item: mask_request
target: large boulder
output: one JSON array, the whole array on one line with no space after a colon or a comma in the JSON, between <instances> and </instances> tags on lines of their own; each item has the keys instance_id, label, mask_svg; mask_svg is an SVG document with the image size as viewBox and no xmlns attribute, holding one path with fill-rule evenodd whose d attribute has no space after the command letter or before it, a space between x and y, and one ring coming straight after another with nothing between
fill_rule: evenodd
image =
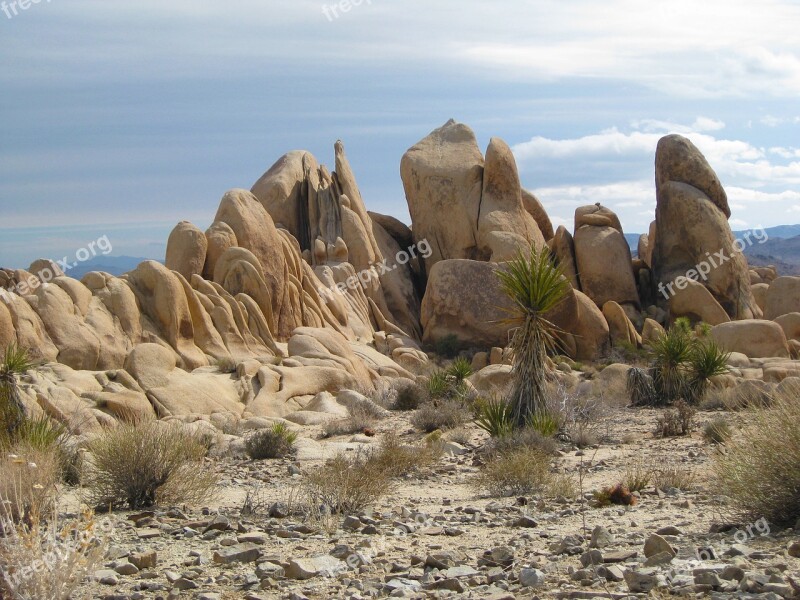
<instances>
[{"instance_id":1,"label":"large boulder","mask_svg":"<svg viewBox=\"0 0 800 600\"><path fill-rule=\"evenodd\" d=\"M218 259L230 248L238 245L235 233L226 223L220 222L214 222L205 233L207 244L206 258L203 270L203 278L209 280L213 279L214 272Z\"/></svg>"},{"instance_id":2,"label":"large boulder","mask_svg":"<svg viewBox=\"0 0 800 600\"><path fill-rule=\"evenodd\" d=\"M425 261L426 269L429 273L437 262L447 259L486 259L479 251L477 239L477 218L481 201L483 182L484 159L478 146L474 132L467 126L451 120L409 149L401 159L401 175L412 221L415 240L427 240L434 251Z\"/></svg>"},{"instance_id":3,"label":"large boulder","mask_svg":"<svg viewBox=\"0 0 800 600\"><path fill-rule=\"evenodd\" d=\"M716 343L726 350L732 352L738 352L752 358L765 358L769 357L790 358L790 351L784 331L778 323L764 320L746 320L721 324L712 328L711 334Z\"/></svg>"},{"instance_id":4,"label":"large boulder","mask_svg":"<svg viewBox=\"0 0 800 600\"><path fill-rule=\"evenodd\" d=\"M187 221L181 221L170 233L167 244L165 264L168 269L176 271L189 281L194 274L202 274L205 262L208 245L205 235L199 228Z\"/></svg>"},{"instance_id":5,"label":"large boulder","mask_svg":"<svg viewBox=\"0 0 800 600\"><path fill-rule=\"evenodd\" d=\"M509 315L503 311L512 309L510 301L500 289L495 271L499 267L495 263L467 260L446 260L436 263L429 274L428 285L422 304L421 321L424 333L423 338L424 343L433 343L449 336L456 336L463 344L485 347L505 347L509 341L509 327L501 321Z\"/></svg>"},{"instance_id":6,"label":"large boulder","mask_svg":"<svg viewBox=\"0 0 800 600\"><path fill-rule=\"evenodd\" d=\"M632 263L630 248L623 234L617 217L613 212L598 205L583 207L576 210L574 243L577 269L582 291L600 307L609 301L614 301L621 305L632 320L641 320L637 315L640 304Z\"/></svg>"},{"instance_id":7,"label":"large boulder","mask_svg":"<svg viewBox=\"0 0 800 600\"><path fill-rule=\"evenodd\" d=\"M581 290L580 280L578 274L576 263L574 242L573 237L567 229L563 226L559 226L550 242L552 251L558 264L570 282L573 288L577 290Z\"/></svg>"},{"instance_id":8,"label":"large boulder","mask_svg":"<svg viewBox=\"0 0 800 600\"><path fill-rule=\"evenodd\" d=\"M551 240L554 235L554 231L552 223L541 201L531 192L523 188L521 193L523 206L528 213L534 218L541 233L546 241Z\"/></svg>"},{"instance_id":9,"label":"large boulder","mask_svg":"<svg viewBox=\"0 0 800 600\"><path fill-rule=\"evenodd\" d=\"M717 325L732 320L705 286L695 281L683 278L675 287L675 294L669 298L669 310L671 318L687 317L694 321L702 321L711 325Z\"/></svg>"},{"instance_id":10,"label":"large boulder","mask_svg":"<svg viewBox=\"0 0 800 600\"><path fill-rule=\"evenodd\" d=\"M724 192L713 171L699 152L690 142L679 136L668 136L659 143L656 158L656 174L657 198L655 244L651 241L653 255L651 261L661 304L665 306L680 277L701 281L732 319L750 319L760 317L762 312L752 295L747 262L741 251L741 244L735 240L727 220L730 214Z\"/></svg>"},{"instance_id":11,"label":"large boulder","mask_svg":"<svg viewBox=\"0 0 800 600\"><path fill-rule=\"evenodd\" d=\"M786 276L775 279L770 285L766 296L766 307L763 315L767 319L773 320L780 316L794 312L800 312L800 277L795 277Z\"/></svg>"},{"instance_id":12,"label":"large boulder","mask_svg":"<svg viewBox=\"0 0 800 600\"><path fill-rule=\"evenodd\" d=\"M775 319L775 321L783 330L788 340L796 340L800 341L800 312L794 312L792 313L788 313Z\"/></svg>"},{"instance_id":13,"label":"large boulder","mask_svg":"<svg viewBox=\"0 0 800 600\"><path fill-rule=\"evenodd\" d=\"M610 336L613 343L637 347L642 346L642 339L634 326L620 305L613 301L608 301L603 305L602 310L603 315L608 323Z\"/></svg>"},{"instance_id":14,"label":"large boulder","mask_svg":"<svg viewBox=\"0 0 800 600\"><path fill-rule=\"evenodd\" d=\"M487 255L491 261L500 262L511 259L516 255L519 249L533 246L539 249L545 246L545 240L535 220L523 207L520 182L516 162L509 146L500 138L491 138L486 154L481 201L478 216L478 242L481 252Z\"/></svg>"}]
</instances>

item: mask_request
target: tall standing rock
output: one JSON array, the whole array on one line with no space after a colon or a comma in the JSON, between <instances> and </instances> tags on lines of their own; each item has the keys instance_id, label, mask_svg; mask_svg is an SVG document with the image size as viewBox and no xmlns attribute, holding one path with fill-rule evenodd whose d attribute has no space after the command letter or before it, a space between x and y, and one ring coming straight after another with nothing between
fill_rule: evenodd
<instances>
[{"instance_id":1,"label":"tall standing rock","mask_svg":"<svg viewBox=\"0 0 800 600\"><path fill-rule=\"evenodd\" d=\"M730 215L727 199L717 176L698 149L689 140L677 135L669 135L659 141L656 156L656 175L657 197L655 241L650 234L652 250L651 261L655 282L660 292L657 296L660 302L666 306L669 296L668 285L674 285L679 277L688 277L702 282L733 320L759 318L762 313L752 294L746 257L739 251L727 220ZM705 278L697 273L700 264L709 266Z\"/></svg>"},{"instance_id":2,"label":"tall standing rock","mask_svg":"<svg viewBox=\"0 0 800 600\"><path fill-rule=\"evenodd\" d=\"M208 245L205 235L199 228L187 221L181 221L171 232L167 243L165 264L168 269L179 272L184 278L189 279L196 274L202 274L205 262Z\"/></svg>"},{"instance_id":3,"label":"tall standing rock","mask_svg":"<svg viewBox=\"0 0 800 600\"><path fill-rule=\"evenodd\" d=\"M433 251L430 257L425 260L426 273L438 262L447 259L484 259L489 258L479 252L477 238L477 218L481 199L483 184L484 159L478 146L474 132L466 125L451 120L409 149L404 155L401 162L401 175L412 220L415 241L428 240Z\"/></svg>"},{"instance_id":4,"label":"tall standing rock","mask_svg":"<svg viewBox=\"0 0 800 600\"><path fill-rule=\"evenodd\" d=\"M545 247L545 241L534 218L523 208L521 188L516 162L509 146L500 138L492 138L487 149L484 168L482 193L478 216L478 242L481 252L489 256L491 261L500 262L513 258L521 248L533 246L539 249Z\"/></svg>"},{"instance_id":5,"label":"tall standing rock","mask_svg":"<svg viewBox=\"0 0 800 600\"><path fill-rule=\"evenodd\" d=\"M601 309L609 300L618 303L623 309L628 317L637 325L641 325L641 317L639 313L640 303L632 263L630 248L623 234L619 219L614 212L597 204L578 208L575 215L575 230L574 241L577 269L582 291Z\"/></svg>"}]
</instances>

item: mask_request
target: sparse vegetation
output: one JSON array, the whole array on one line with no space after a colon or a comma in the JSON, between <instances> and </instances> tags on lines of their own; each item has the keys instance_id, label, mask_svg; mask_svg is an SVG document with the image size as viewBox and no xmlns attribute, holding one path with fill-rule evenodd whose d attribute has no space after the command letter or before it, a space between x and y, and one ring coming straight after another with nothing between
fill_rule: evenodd
<instances>
[{"instance_id":1,"label":"sparse vegetation","mask_svg":"<svg viewBox=\"0 0 800 600\"><path fill-rule=\"evenodd\" d=\"M696 479L695 473L687 467L673 464L666 460L658 462L658 466L654 467L652 471L652 486L663 491L672 488L684 491L691 489Z\"/></svg>"},{"instance_id":2,"label":"sparse vegetation","mask_svg":"<svg viewBox=\"0 0 800 600\"><path fill-rule=\"evenodd\" d=\"M51 448L42 450L23 446L15 446L12 451L6 452L0 458L0 516L6 523L33 523L45 518L52 512L57 494L57 485L61 477L61 464L60 457L55 449ZM0 537L4 526L0 521Z\"/></svg>"},{"instance_id":3,"label":"sparse vegetation","mask_svg":"<svg viewBox=\"0 0 800 600\"><path fill-rule=\"evenodd\" d=\"M475 485L478 490L487 492L491 495L499 497L533 494L554 495L565 495L565 490L571 490L573 486L568 485L568 476L552 473L550 469L551 457L539 450L524 447L505 452L500 452L490 459L475 479Z\"/></svg>"},{"instance_id":4,"label":"sparse vegetation","mask_svg":"<svg viewBox=\"0 0 800 600\"><path fill-rule=\"evenodd\" d=\"M284 458L293 454L295 449L294 447L298 434L288 429L285 423L274 423L271 428L260 430L252 434L246 439L245 448L247 454L251 459L258 460Z\"/></svg>"},{"instance_id":5,"label":"sparse vegetation","mask_svg":"<svg viewBox=\"0 0 800 600\"><path fill-rule=\"evenodd\" d=\"M622 483L594 492L593 499L595 506L600 508L612 505L631 506L635 505L638 501L631 491Z\"/></svg>"},{"instance_id":6,"label":"sparse vegetation","mask_svg":"<svg viewBox=\"0 0 800 600\"><path fill-rule=\"evenodd\" d=\"M15 442L18 429L22 426L27 416L20 395L18 385L18 377L33 368L33 364L26 350L15 343L11 343L5 349L0 367L0 447L9 447Z\"/></svg>"},{"instance_id":7,"label":"sparse vegetation","mask_svg":"<svg viewBox=\"0 0 800 600\"><path fill-rule=\"evenodd\" d=\"M368 459L370 465L394 478L405 476L412 473L420 473L437 461L442 456L442 443L427 443L421 446L414 446L402 443L399 437L394 434L388 434L383 438L379 447Z\"/></svg>"},{"instance_id":8,"label":"sparse vegetation","mask_svg":"<svg viewBox=\"0 0 800 600\"><path fill-rule=\"evenodd\" d=\"M407 411L416 410L424 400L425 396L421 387L415 383L410 383L399 388L397 392L397 397L392 407L394 410Z\"/></svg>"},{"instance_id":9,"label":"sparse vegetation","mask_svg":"<svg viewBox=\"0 0 800 600\"><path fill-rule=\"evenodd\" d=\"M437 355L446 358L454 358L459 352L461 347L461 343L458 337L453 334L449 334L436 341L434 345L434 350Z\"/></svg>"},{"instance_id":10,"label":"sparse vegetation","mask_svg":"<svg viewBox=\"0 0 800 600\"><path fill-rule=\"evenodd\" d=\"M476 408L478 414L475 420L476 424L494 438L501 438L510 435L514 429L512 407L504 399L493 398L479 403Z\"/></svg>"},{"instance_id":11,"label":"sparse vegetation","mask_svg":"<svg viewBox=\"0 0 800 600\"><path fill-rule=\"evenodd\" d=\"M703 430L703 436L706 441L713 444L725 444L732 436L732 431L730 425L726 419L722 418L716 418L706 424Z\"/></svg>"},{"instance_id":12,"label":"sparse vegetation","mask_svg":"<svg viewBox=\"0 0 800 600\"><path fill-rule=\"evenodd\" d=\"M551 456L555 455L559 447L558 443L554 438L544 436L531 428L515 429L510 435L493 438L486 448L488 455L492 456L500 454L509 453L521 449L525 449L534 450L546 455Z\"/></svg>"},{"instance_id":13,"label":"sparse vegetation","mask_svg":"<svg viewBox=\"0 0 800 600\"><path fill-rule=\"evenodd\" d=\"M435 400L427 402L420 407L411 418L412 424L421 431L428 433L438 430L447 430L456 428L464 424L469 418L468 412L463 403L457 400L449 399Z\"/></svg>"},{"instance_id":14,"label":"sparse vegetation","mask_svg":"<svg viewBox=\"0 0 800 600\"><path fill-rule=\"evenodd\" d=\"M746 519L764 519L779 526L794 526L800 517L800 417L800 404L795 396L788 394L778 394L770 407L753 411L744 432L726 444L726 452L718 455L715 462L716 488L730 499L731 507L736 516Z\"/></svg>"},{"instance_id":15,"label":"sparse vegetation","mask_svg":"<svg viewBox=\"0 0 800 600\"><path fill-rule=\"evenodd\" d=\"M678 400L674 405L673 409L666 410L659 418L654 433L655 437L673 437L689 435L693 431L694 425L694 417L696 413L695 409L683 400Z\"/></svg>"},{"instance_id":16,"label":"sparse vegetation","mask_svg":"<svg viewBox=\"0 0 800 600\"><path fill-rule=\"evenodd\" d=\"M310 470L304 477L303 488L309 504L316 506L325 506L327 511L336 514L353 514L369 506L390 492L392 473L378 461L372 458L368 452L363 451L350 458L342 453L329 460L322 466Z\"/></svg>"},{"instance_id":17,"label":"sparse vegetation","mask_svg":"<svg viewBox=\"0 0 800 600\"><path fill-rule=\"evenodd\" d=\"M496 271L502 290L511 300L514 308L506 321L514 330L511 346L513 353L513 384L510 399L515 427L524 427L533 415L547 412L547 387L548 379L547 354L555 352L557 345L556 336L557 328L544 316L566 298L570 285L559 268L553 263L547 248L537 251L532 245L527 256L521 250L515 258Z\"/></svg>"},{"instance_id":18,"label":"sparse vegetation","mask_svg":"<svg viewBox=\"0 0 800 600\"><path fill-rule=\"evenodd\" d=\"M652 468L644 464L640 459L627 465L623 478L622 485L632 492L640 492L649 486L653 478L653 473Z\"/></svg>"},{"instance_id":19,"label":"sparse vegetation","mask_svg":"<svg viewBox=\"0 0 800 600\"><path fill-rule=\"evenodd\" d=\"M200 437L178 424L171 424L154 421L147 421L136 424L120 424L116 429L108 430L90 442L88 447L91 457L85 482L88 499L94 506L115 508L124 506L133 509L147 508L156 505L194 504L202 502L212 496L217 479L203 461L207 450Z\"/></svg>"}]
</instances>

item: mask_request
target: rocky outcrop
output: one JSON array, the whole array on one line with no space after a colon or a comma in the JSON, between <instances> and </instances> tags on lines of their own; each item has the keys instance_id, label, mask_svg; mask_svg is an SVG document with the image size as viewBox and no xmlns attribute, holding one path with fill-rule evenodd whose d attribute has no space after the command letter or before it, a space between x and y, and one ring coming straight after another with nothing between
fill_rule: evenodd
<instances>
[{"instance_id":1,"label":"rocky outcrop","mask_svg":"<svg viewBox=\"0 0 800 600\"><path fill-rule=\"evenodd\" d=\"M732 319L750 319L760 317L762 313L751 293L747 261L737 246L727 220L730 214L725 194L715 173L692 143L679 136L667 136L659 142L656 158L656 174L657 196L655 242L653 246L652 264L656 283L659 287L659 298L664 306L666 301L661 295L664 289L675 285L679 277L700 280Z\"/></svg>"},{"instance_id":2,"label":"rocky outcrop","mask_svg":"<svg viewBox=\"0 0 800 600\"><path fill-rule=\"evenodd\" d=\"M208 245L205 234L198 228L188 221L181 221L171 232L167 242L165 265L168 269L176 271L188 280L194 275L203 273Z\"/></svg>"},{"instance_id":3,"label":"rocky outcrop","mask_svg":"<svg viewBox=\"0 0 800 600\"><path fill-rule=\"evenodd\" d=\"M674 295L669 296L669 311L672 318L687 317L694 322L701 321L713 325L729 322L730 318L706 287L695 281L686 279L676 286Z\"/></svg>"},{"instance_id":4,"label":"rocky outcrop","mask_svg":"<svg viewBox=\"0 0 800 600\"><path fill-rule=\"evenodd\" d=\"M800 277L794 277L787 276L779 277L772 281L766 294L766 301L764 313L764 318L772 320L783 315L800 311Z\"/></svg>"},{"instance_id":5,"label":"rocky outcrop","mask_svg":"<svg viewBox=\"0 0 800 600\"><path fill-rule=\"evenodd\" d=\"M785 334L780 325L772 321L758 320L748 320L721 324L711 329L711 334L716 343L727 351L740 353L752 358L762 358L769 357L790 358L790 352Z\"/></svg>"}]
</instances>

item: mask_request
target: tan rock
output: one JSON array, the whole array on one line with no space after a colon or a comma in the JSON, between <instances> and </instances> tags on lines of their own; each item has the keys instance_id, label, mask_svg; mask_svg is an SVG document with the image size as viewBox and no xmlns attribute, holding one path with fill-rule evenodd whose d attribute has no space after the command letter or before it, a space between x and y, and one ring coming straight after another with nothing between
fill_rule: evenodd
<instances>
[{"instance_id":1,"label":"tan rock","mask_svg":"<svg viewBox=\"0 0 800 600\"><path fill-rule=\"evenodd\" d=\"M448 259L479 259L477 239L478 212L481 201L484 160L477 143L474 132L467 126L451 120L408 150L401 160L401 175L412 220L415 241L428 240L434 252L425 262L429 273L437 262Z\"/></svg>"},{"instance_id":2,"label":"tan rock","mask_svg":"<svg viewBox=\"0 0 800 600\"><path fill-rule=\"evenodd\" d=\"M731 214L726 194L716 174L702 154L691 141L681 135L669 135L662 138L659 142L656 155L656 178L657 188L666 185L669 181L691 185L701 191L723 213L726 218L730 218Z\"/></svg>"},{"instance_id":3,"label":"tan rock","mask_svg":"<svg viewBox=\"0 0 800 600\"><path fill-rule=\"evenodd\" d=\"M800 277L793 277L786 276L776 278L769 286L764 313L764 318L773 320L780 316L794 312L800 312Z\"/></svg>"},{"instance_id":4,"label":"tan rock","mask_svg":"<svg viewBox=\"0 0 800 600\"><path fill-rule=\"evenodd\" d=\"M509 146L500 138L492 138L487 149L484 168L482 193L478 216L478 243L480 250L494 262L506 261L514 258L519 250L533 246L538 249L545 247L545 241L534 219L523 207L520 182L516 162Z\"/></svg>"},{"instance_id":5,"label":"tan rock","mask_svg":"<svg viewBox=\"0 0 800 600\"><path fill-rule=\"evenodd\" d=\"M769 286L767 283L760 283L752 284L752 276L751 278L751 289L754 299L761 310L766 311Z\"/></svg>"},{"instance_id":6,"label":"tan rock","mask_svg":"<svg viewBox=\"0 0 800 600\"><path fill-rule=\"evenodd\" d=\"M664 327L654 320L649 318L645 318L642 334L642 341L645 346L656 341L660 337L666 333Z\"/></svg>"},{"instance_id":7,"label":"tan rock","mask_svg":"<svg viewBox=\"0 0 800 600\"><path fill-rule=\"evenodd\" d=\"M580 208L576 212L576 225L583 223L576 229L574 239L576 264L582 291L600 307L610 300L639 308L639 298L632 266L632 260L629 245L618 227L618 220L611 210L593 206ZM597 218L598 225L589 224L588 219Z\"/></svg>"},{"instance_id":8,"label":"tan rock","mask_svg":"<svg viewBox=\"0 0 800 600\"><path fill-rule=\"evenodd\" d=\"M497 364L488 366L473 374L468 379L478 392L485 395L496 394L501 397L508 389L512 382L511 365L503 364Z\"/></svg>"},{"instance_id":9,"label":"tan rock","mask_svg":"<svg viewBox=\"0 0 800 600\"><path fill-rule=\"evenodd\" d=\"M775 357L790 358L790 353L785 334L780 325L772 321L758 320L746 320L721 324L714 327L711 332L713 339L724 349L733 352L739 352L751 358Z\"/></svg>"},{"instance_id":10,"label":"tan rock","mask_svg":"<svg viewBox=\"0 0 800 600\"><path fill-rule=\"evenodd\" d=\"M694 321L701 321L713 325L729 322L730 318L706 287L695 281L683 278L674 288L675 294L669 298L669 310L672 318L687 317Z\"/></svg>"},{"instance_id":11,"label":"tan rock","mask_svg":"<svg viewBox=\"0 0 800 600\"><path fill-rule=\"evenodd\" d=\"M227 223L221 222L214 222L205 233L205 237L207 241L207 248L205 264L203 268L203 278L209 280L213 279L215 268L219 259L229 248L236 247L238 243L234 232Z\"/></svg>"},{"instance_id":12,"label":"tan rock","mask_svg":"<svg viewBox=\"0 0 800 600\"><path fill-rule=\"evenodd\" d=\"M639 348L642 344L642 339L620 305L613 301L608 301L603 305L602 312L608 323L610 336L613 344L625 344Z\"/></svg>"},{"instance_id":13,"label":"tan rock","mask_svg":"<svg viewBox=\"0 0 800 600\"><path fill-rule=\"evenodd\" d=\"M302 222L300 208L308 202L307 192L304 188L308 174L318 172L319 166L314 156L305 151L292 151L281 157L252 187L252 193L269 213L277 226L283 226L299 240L303 240L302 232L308 224Z\"/></svg>"},{"instance_id":14,"label":"tan rock","mask_svg":"<svg viewBox=\"0 0 800 600\"><path fill-rule=\"evenodd\" d=\"M787 340L796 340L800 341L800 312L796 312L783 315L773 320L784 330Z\"/></svg>"},{"instance_id":15,"label":"tan rock","mask_svg":"<svg viewBox=\"0 0 800 600\"><path fill-rule=\"evenodd\" d=\"M315 366L328 366L341 368L351 375L361 390L373 390L373 381L376 377L355 354L346 339L336 332L328 329L297 328L288 343L289 356L298 359L306 359L319 361Z\"/></svg>"},{"instance_id":16,"label":"tan rock","mask_svg":"<svg viewBox=\"0 0 800 600\"><path fill-rule=\"evenodd\" d=\"M552 242L552 251L556 258L557 263L569 280L573 288L577 290L581 290L581 288L575 256L575 250L573 237L564 226L559 226L554 235Z\"/></svg>"},{"instance_id":17,"label":"tan rock","mask_svg":"<svg viewBox=\"0 0 800 600\"><path fill-rule=\"evenodd\" d=\"M610 333L608 324L602 312L590 298L581 292L575 290L575 295L578 305L576 326L574 331L577 347L576 360L593 360L607 353L610 345Z\"/></svg>"},{"instance_id":18,"label":"tan rock","mask_svg":"<svg viewBox=\"0 0 800 600\"><path fill-rule=\"evenodd\" d=\"M534 219L546 242L550 240L554 237L554 231L552 223L544 207L539 199L531 192L523 188L521 192L523 207Z\"/></svg>"},{"instance_id":19,"label":"tan rock","mask_svg":"<svg viewBox=\"0 0 800 600\"><path fill-rule=\"evenodd\" d=\"M205 235L199 228L187 221L181 221L170 233L167 243L165 264L168 269L176 271L188 280L195 274L202 274L208 245Z\"/></svg>"}]
</instances>

